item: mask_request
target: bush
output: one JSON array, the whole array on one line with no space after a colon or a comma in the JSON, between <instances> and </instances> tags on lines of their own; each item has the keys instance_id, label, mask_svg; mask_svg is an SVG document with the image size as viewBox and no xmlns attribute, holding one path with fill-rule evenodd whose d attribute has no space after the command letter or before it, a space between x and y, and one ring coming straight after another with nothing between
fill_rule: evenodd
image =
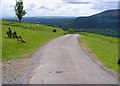
<instances>
[{"instance_id":1,"label":"bush","mask_svg":"<svg viewBox=\"0 0 120 86\"><path fill-rule=\"evenodd\" d=\"M68 29L67 32L67 34L74 34L74 30L72 29Z\"/></svg>"}]
</instances>

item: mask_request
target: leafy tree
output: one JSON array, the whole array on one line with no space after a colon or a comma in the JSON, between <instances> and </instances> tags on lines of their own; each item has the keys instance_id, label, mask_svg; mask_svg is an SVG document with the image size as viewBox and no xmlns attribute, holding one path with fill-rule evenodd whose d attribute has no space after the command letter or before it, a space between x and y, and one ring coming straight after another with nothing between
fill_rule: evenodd
<instances>
[{"instance_id":1,"label":"leafy tree","mask_svg":"<svg viewBox=\"0 0 120 86\"><path fill-rule=\"evenodd\" d=\"M20 23L22 18L26 13L26 11L22 8L24 8L23 3L23 1L21 0L16 0L16 5L14 6L15 10L15 13L18 19L19 19L19 23Z\"/></svg>"}]
</instances>

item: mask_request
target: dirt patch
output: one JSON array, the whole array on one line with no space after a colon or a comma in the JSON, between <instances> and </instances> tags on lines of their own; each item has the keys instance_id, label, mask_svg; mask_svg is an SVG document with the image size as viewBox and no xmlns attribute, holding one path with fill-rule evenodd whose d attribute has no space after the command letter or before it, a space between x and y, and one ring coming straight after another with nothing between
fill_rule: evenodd
<instances>
[{"instance_id":1,"label":"dirt patch","mask_svg":"<svg viewBox=\"0 0 120 86\"><path fill-rule=\"evenodd\" d=\"M41 54L38 55L40 56L36 56L36 54L40 52L37 51L34 55L33 54L31 58L24 58L16 60L12 60L5 62L2 63L2 84L29 84L29 82L32 77L32 76L34 69L35 68L39 65L40 59L41 55L40 57ZM25 57L29 55L27 54L23 56L25 56ZM40 50L39 48L38 50Z\"/></svg>"}]
</instances>

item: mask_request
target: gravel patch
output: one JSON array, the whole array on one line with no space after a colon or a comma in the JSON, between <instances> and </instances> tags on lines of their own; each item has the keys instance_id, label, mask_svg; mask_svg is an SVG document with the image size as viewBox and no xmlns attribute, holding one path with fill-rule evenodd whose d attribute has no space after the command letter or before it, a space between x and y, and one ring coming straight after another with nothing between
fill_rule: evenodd
<instances>
[{"instance_id":1,"label":"gravel patch","mask_svg":"<svg viewBox=\"0 0 120 86\"><path fill-rule=\"evenodd\" d=\"M43 47L44 48L40 49L34 54L33 54L31 58L24 58L16 60L12 60L5 62L2 63L2 84L29 84L29 82L32 77L33 71L34 73L34 68L36 68L39 64L41 55L40 53L42 52L37 52L40 51L41 51L45 48Z\"/></svg>"}]
</instances>

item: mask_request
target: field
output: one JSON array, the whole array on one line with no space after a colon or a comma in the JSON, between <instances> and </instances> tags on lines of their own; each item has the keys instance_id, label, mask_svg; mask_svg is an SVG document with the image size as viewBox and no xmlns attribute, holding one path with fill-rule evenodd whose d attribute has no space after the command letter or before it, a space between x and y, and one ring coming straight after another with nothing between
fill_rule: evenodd
<instances>
[{"instance_id":1,"label":"field","mask_svg":"<svg viewBox=\"0 0 120 86\"><path fill-rule=\"evenodd\" d=\"M84 32L79 33L81 34L81 38L82 46L83 44L84 48L88 48L86 49L91 52L91 54L96 58L94 59L100 60L103 64L104 65L109 69L113 71L118 72L118 63L117 65L118 57L118 38L117 38L106 36L95 34L88 33Z\"/></svg>"},{"instance_id":2,"label":"field","mask_svg":"<svg viewBox=\"0 0 120 86\"><path fill-rule=\"evenodd\" d=\"M51 26L39 25L29 24L25 23L21 23L19 27L19 24L19 23L4 21L2 21L2 61L7 61L12 59L16 60L15 59L23 58L27 58L31 57L32 54L39 48L51 40L62 35L63 35L63 31L61 29L57 28L49 27ZM16 38L7 38L7 34L6 33L8 30L8 28L10 25L13 32L16 31L18 36L22 36L23 40L25 40L26 43L24 44L19 41L18 42ZM56 33L52 32L54 28L55 30L56 28L57 32Z\"/></svg>"},{"instance_id":3,"label":"field","mask_svg":"<svg viewBox=\"0 0 120 86\"><path fill-rule=\"evenodd\" d=\"M48 26L44 25L37 25L33 24L21 23L19 26L19 23L4 21L2 23L2 42L0 44L2 43L2 53L0 55L2 54L2 61L7 61L12 59L27 58L31 57L32 54L39 48L47 43L51 40L55 38L63 35L63 31L61 29ZM84 48L88 49L95 58L96 59L101 61L108 69L118 72L118 66L117 62L118 58L118 38L106 36L95 34L88 33L84 32L82 32L80 33L81 37L82 46L84 46ZM23 40L27 41L26 42L25 44L20 43L22 42L17 41L17 39L13 38L7 38L6 31L8 31L8 27L11 26L12 30L12 31L16 31L19 36L22 36ZM57 29L57 32L55 33L51 32L54 30L52 29ZM1 41L1 37L0 39Z\"/></svg>"}]
</instances>

